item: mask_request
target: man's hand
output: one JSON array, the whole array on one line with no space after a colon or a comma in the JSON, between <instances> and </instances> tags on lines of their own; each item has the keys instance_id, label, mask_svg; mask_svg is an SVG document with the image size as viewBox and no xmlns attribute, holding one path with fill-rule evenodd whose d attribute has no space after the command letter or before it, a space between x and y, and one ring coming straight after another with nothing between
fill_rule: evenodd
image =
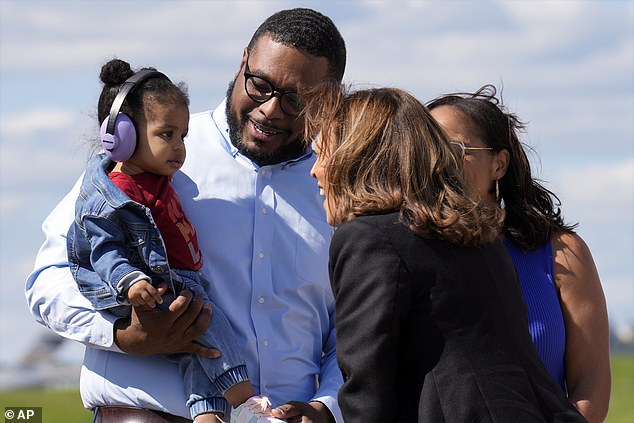
<instances>
[{"instance_id":1,"label":"man's hand","mask_svg":"<svg viewBox=\"0 0 634 423\"><path fill-rule=\"evenodd\" d=\"M211 358L217 358L221 355L218 350L207 348L195 342L194 339L201 335L207 328L210 322L212 310L210 304L204 304L201 298L192 299L192 292L184 289L174 300L167 309L158 307L151 310L144 310L133 306L130 318L116 320L114 327L114 333L115 341L121 350L129 354L140 355L181 353L192 353ZM164 295L167 287L164 285L159 288L159 295Z\"/></svg>"},{"instance_id":2,"label":"man's hand","mask_svg":"<svg viewBox=\"0 0 634 423\"><path fill-rule=\"evenodd\" d=\"M285 420L290 423L335 423L334 417L328 408L323 403L315 401L310 403L291 401L283 405L272 410L271 414L275 417L279 419Z\"/></svg>"}]
</instances>

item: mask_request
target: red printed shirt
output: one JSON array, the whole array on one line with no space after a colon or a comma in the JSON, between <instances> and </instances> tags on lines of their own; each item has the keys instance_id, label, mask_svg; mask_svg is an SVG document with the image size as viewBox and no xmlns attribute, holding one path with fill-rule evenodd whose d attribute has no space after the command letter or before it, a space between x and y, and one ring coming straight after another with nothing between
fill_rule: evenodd
<instances>
[{"instance_id":1,"label":"red printed shirt","mask_svg":"<svg viewBox=\"0 0 634 423\"><path fill-rule=\"evenodd\" d=\"M133 200L149 208L164 241L169 263L171 268L198 271L202 265L202 255L199 248L195 229L185 215L179 199L170 182L169 177L146 173L130 175L119 172L111 172L109 176L113 183Z\"/></svg>"}]
</instances>

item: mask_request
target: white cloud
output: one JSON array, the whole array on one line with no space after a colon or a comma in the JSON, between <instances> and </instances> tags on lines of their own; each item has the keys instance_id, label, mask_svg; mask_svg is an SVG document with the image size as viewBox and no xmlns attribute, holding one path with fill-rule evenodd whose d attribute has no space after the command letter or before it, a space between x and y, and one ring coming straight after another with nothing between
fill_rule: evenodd
<instances>
[{"instance_id":1,"label":"white cloud","mask_svg":"<svg viewBox=\"0 0 634 423\"><path fill-rule=\"evenodd\" d=\"M562 203L562 211L566 220L579 223L578 231L583 235L605 271L611 274L629 275L631 284L634 273L634 263L631 259L634 253L634 159L631 155L609 161L601 161L578 163L570 163L552 171L547 178L550 182L549 186L558 196Z\"/></svg>"},{"instance_id":2,"label":"white cloud","mask_svg":"<svg viewBox=\"0 0 634 423\"><path fill-rule=\"evenodd\" d=\"M631 325L634 323L634 310L631 305L634 303L634 284L631 277L627 275L619 276L606 277L599 268L607 304L610 322L617 326L628 324Z\"/></svg>"},{"instance_id":3,"label":"white cloud","mask_svg":"<svg viewBox=\"0 0 634 423\"><path fill-rule=\"evenodd\" d=\"M615 219L631 226L634 222L634 158L630 157L619 161L606 163L590 163L584 166L566 168L559 176L559 190L565 194L566 202L569 206L578 208L587 207L585 217L599 223L606 219L606 212L608 212L613 223Z\"/></svg>"},{"instance_id":4,"label":"white cloud","mask_svg":"<svg viewBox=\"0 0 634 423\"><path fill-rule=\"evenodd\" d=\"M83 169L93 145L97 141L96 126L86 115L65 109L45 108L33 108L22 113L0 114L0 137L2 141L0 145L0 207L3 223L26 217L35 211L42 218L42 208L52 207L72 185Z\"/></svg>"},{"instance_id":5,"label":"white cloud","mask_svg":"<svg viewBox=\"0 0 634 423\"><path fill-rule=\"evenodd\" d=\"M361 20L347 19L343 28L348 37L350 52L349 76L354 80L403 84L427 98L453 89L473 90L485 83L503 80L524 102L536 98L547 104L553 98L587 102L587 98L599 96L631 96L634 46L629 28L634 23L620 3L580 2L549 2L547 11L532 2L474 2L426 2L424 8L416 9L411 2L398 3L399 8L385 2L373 3L370 12L360 13ZM368 27L373 28L372 35L368 35ZM383 63L377 67L377 60Z\"/></svg>"},{"instance_id":6,"label":"white cloud","mask_svg":"<svg viewBox=\"0 0 634 423\"><path fill-rule=\"evenodd\" d=\"M587 162L576 166L573 162L553 173L553 185L562 202L562 210L567 221L579 223L578 231L582 236L591 250L602 281L611 318L616 323L634 323L634 263L631 259L634 255L634 158L630 156L610 162Z\"/></svg>"},{"instance_id":7,"label":"white cloud","mask_svg":"<svg viewBox=\"0 0 634 423\"><path fill-rule=\"evenodd\" d=\"M70 127L76 118L76 113L68 110L47 108L41 109L32 109L25 113L17 114L4 114L0 116L0 136L5 142L11 137L24 135L27 136L38 132L62 129Z\"/></svg>"},{"instance_id":8,"label":"white cloud","mask_svg":"<svg viewBox=\"0 0 634 423\"><path fill-rule=\"evenodd\" d=\"M297 5L291 1L272 3L268 2L181 1L156 1L140 0L129 2L96 1L86 2L52 0L21 2L13 0L3 0L3 11L0 22L1 34L2 72L29 72L39 68L57 72L66 72L70 69L84 69L93 70L93 63L101 63L114 55L143 63L151 63L161 56L160 63L168 61L186 63L196 57L209 55L200 61L212 61L211 46L214 56L233 58L248 41L252 31L263 17L280 6Z\"/></svg>"}]
</instances>

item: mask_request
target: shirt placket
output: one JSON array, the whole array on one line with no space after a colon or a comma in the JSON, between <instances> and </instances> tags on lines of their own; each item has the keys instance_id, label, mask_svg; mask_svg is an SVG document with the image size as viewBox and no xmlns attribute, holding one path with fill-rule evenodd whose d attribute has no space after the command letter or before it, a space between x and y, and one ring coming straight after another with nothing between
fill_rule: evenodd
<instances>
[{"instance_id":1,"label":"shirt placket","mask_svg":"<svg viewBox=\"0 0 634 423\"><path fill-rule=\"evenodd\" d=\"M257 344L260 372L260 390L262 395L267 396L268 387L264 384L264 380L272 380L266 376L265 369L274 369L274 364L271 358L270 350L273 346L273 332L271 324L270 308L273 297L272 262L274 258L272 248L275 223L275 198L274 191L270 183L272 178L272 168L263 167L258 170L256 181L256 196L254 204L254 229L252 269L252 276L251 313Z\"/></svg>"}]
</instances>

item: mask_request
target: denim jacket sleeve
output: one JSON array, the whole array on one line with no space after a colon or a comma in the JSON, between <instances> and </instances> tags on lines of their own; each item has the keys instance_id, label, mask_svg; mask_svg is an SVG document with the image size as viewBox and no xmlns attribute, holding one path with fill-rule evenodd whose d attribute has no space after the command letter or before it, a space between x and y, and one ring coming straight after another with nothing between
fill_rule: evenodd
<instances>
[{"instance_id":1,"label":"denim jacket sleeve","mask_svg":"<svg viewBox=\"0 0 634 423\"><path fill-rule=\"evenodd\" d=\"M144 240L132 236L132 243L129 236L123 230L122 226L106 216L85 216L82 220L90 245L90 260L92 267L101 279L101 285L108 284L111 292L116 295L116 299L119 304L126 303L124 294L132 278L136 280L144 276L144 272L137 265L132 263L129 259L132 255L127 251L137 247L136 243L140 243ZM151 277L144 277L151 281Z\"/></svg>"}]
</instances>

